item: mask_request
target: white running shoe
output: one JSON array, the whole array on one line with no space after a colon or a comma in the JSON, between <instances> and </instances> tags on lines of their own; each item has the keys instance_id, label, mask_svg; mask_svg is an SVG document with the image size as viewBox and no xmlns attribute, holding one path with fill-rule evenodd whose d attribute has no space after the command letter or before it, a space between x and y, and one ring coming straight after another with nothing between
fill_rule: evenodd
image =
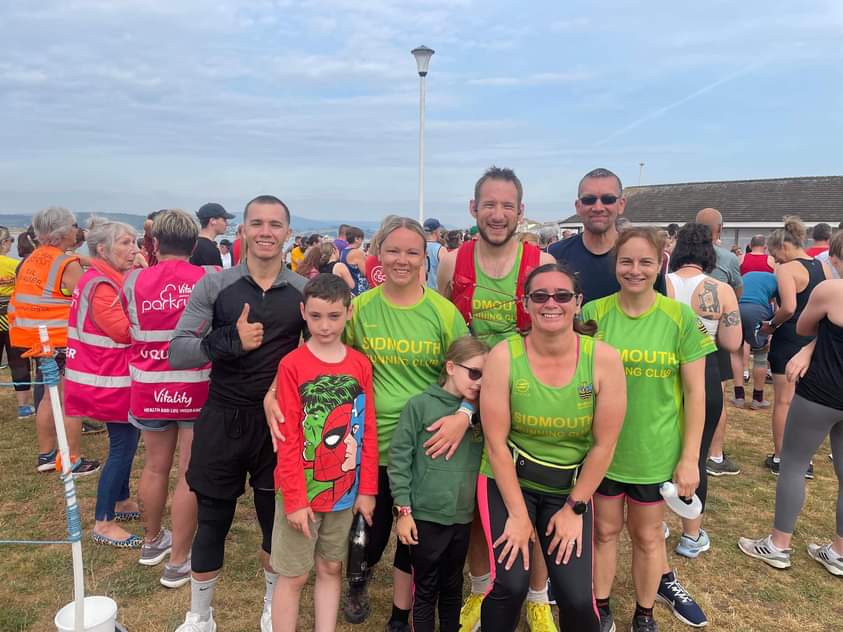
<instances>
[{"instance_id":1,"label":"white running shoe","mask_svg":"<svg viewBox=\"0 0 843 632\"><path fill-rule=\"evenodd\" d=\"M260 628L261 632L272 632L272 623L271 606L271 602L264 601L263 610L261 615L260 624Z\"/></svg>"},{"instance_id":2,"label":"white running shoe","mask_svg":"<svg viewBox=\"0 0 843 632\"><path fill-rule=\"evenodd\" d=\"M209 619L206 621L200 621L200 615L189 611L186 616L185 622L176 628L175 632L216 632L217 628L216 624L213 618L213 608L211 608Z\"/></svg>"},{"instance_id":3,"label":"white running shoe","mask_svg":"<svg viewBox=\"0 0 843 632\"><path fill-rule=\"evenodd\" d=\"M837 576L843 576L843 556L838 555L833 549L831 543L823 545L808 544L807 549L808 555L827 569L830 574Z\"/></svg>"}]
</instances>

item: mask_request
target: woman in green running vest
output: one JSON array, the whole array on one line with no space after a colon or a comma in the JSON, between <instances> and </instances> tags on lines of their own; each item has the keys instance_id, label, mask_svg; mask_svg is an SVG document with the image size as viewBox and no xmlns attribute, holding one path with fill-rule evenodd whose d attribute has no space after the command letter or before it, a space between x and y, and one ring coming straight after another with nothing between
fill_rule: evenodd
<instances>
[{"instance_id":1,"label":"woman in green running vest","mask_svg":"<svg viewBox=\"0 0 843 632\"><path fill-rule=\"evenodd\" d=\"M598 328L597 338L614 346L621 353L629 398L624 423L610 467L595 496L595 592L604 630L615 630L608 601L615 573L618 538L624 524L624 506L627 511L627 526L633 545L632 572L637 601L632 627L633 632L658 630L652 611L665 562L663 527L664 505L659 490L662 483L672 479L682 497L692 497L700 480L698 464L705 405L705 356L716 349L713 340L690 307L657 293L654 286L662 266L663 238L653 228L635 227L622 231L615 246L616 274L621 288L619 292L586 304L582 318L596 320Z\"/></svg>"},{"instance_id":2,"label":"woman in green running vest","mask_svg":"<svg viewBox=\"0 0 843 632\"><path fill-rule=\"evenodd\" d=\"M624 416L626 401L622 365L616 350L582 333L593 333L594 328L575 320L583 297L571 272L557 262L539 266L526 277L524 302L533 326L526 338L516 334L495 346L484 367L484 390L481 407L486 447L478 481L477 500L486 537L493 547L492 589L482 602L481 628L486 632L515 630L529 583L529 549L536 533L560 610L562 629L597 632L601 629L592 591L592 498L611 461Z\"/></svg>"}]
</instances>

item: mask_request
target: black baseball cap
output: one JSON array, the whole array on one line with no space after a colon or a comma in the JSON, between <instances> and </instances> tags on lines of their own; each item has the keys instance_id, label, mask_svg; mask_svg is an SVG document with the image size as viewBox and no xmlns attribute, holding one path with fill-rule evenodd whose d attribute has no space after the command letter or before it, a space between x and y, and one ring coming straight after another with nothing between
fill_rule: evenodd
<instances>
[{"instance_id":1,"label":"black baseball cap","mask_svg":"<svg viewBox=\"0 0 843 632\"><path fill-rule=\"evenodd\" d=\"M432 232L438 229L443 227L439 220L435 218L429 218L424 221L423 227L426 232Z\"/></svg>"},{"instance_id":2,"label":"black baseball cap","mask_svg":"<svg viewBox=\"0 0 843 632\"><path fill-rule=\"evenodd\" d=\"M225 238L221 240L220 239L219 245L231 246L231 241Z\"/></svg>"},{"instance_id":3,"label":"black baseball cap","mask_svg":"<svg viewBox=\"0 0 843 632\"><path fill-rule=\"evenodd\" d=\"M235 219L235 216L227 212L225 208L219 203L206 203L200 207L196 214L200 220L219 218L224 218L227 220Z\"/></svg>"}]
</instances>

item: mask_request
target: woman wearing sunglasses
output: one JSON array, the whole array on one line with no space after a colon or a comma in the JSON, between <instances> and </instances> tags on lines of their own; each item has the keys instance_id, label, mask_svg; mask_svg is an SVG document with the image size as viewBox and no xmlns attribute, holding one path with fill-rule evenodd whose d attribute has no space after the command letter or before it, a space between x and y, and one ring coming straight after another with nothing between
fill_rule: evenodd
<instances>
[{"instance_id":1,"label":"woman wearing sunglasses","mask_svg":"<svg viewBox=\"0 0 843 632\"><path fill-rule=\"evenodd\" d=\"M705 409L705 356L715 350L715 344L690 307L657 293L654 286L663 262L663 239L653 227L631 227L621 233L615 246L616 272L621 291L585 305L582 318L597 321L598 337L620 350L628 390L631 394L614 458L595 496L595 592L603 631L616 630L608 600L615 574L618 538L624 525L625 506L627 529L633 544L632 573L637 602L631 629L635 632L655 632L658 628L653 616L653 608L665 561L663 534L664 506L659 490L662 483L672 479L682 497L692 497L699 483L699 456Z\"/></svg>"},{"instance_id":2,"label":"woman wearing sunglasses","mask_svg":"<svg viewBox=\"0 0 843 632\"><path fill-rule=\"evenodd\" d=\"M539 266L525 280L524 303L533 324L527 336L513 335L491 351L484 369L481 408L486 448L478 481L477 499L487 540L493 547L492 589L482 603L481 628L486 632L515 630L529 585L529 550L537 535L560 611L562 629L597 632L601 629L592 593L592 497L610 464L626 407L623 368L617 353L608 345L586 336L594 331L593 324L575 320L583 297L572 273L558 262Z\"/></svg>"}]
</instances>

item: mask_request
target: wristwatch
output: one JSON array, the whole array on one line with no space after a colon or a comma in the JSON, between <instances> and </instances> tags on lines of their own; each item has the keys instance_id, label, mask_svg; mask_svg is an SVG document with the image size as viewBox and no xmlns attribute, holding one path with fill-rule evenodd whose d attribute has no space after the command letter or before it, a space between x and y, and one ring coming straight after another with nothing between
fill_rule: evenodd
<instances>
[{"instance_id":1,"label":"wristwatch","mask_svg":"<svg viewBox=\"0 0 843 632\"><path fill-rule=\"evenodd\" d=\"M393 516L397 518L404 516L411 515L412 513L412 508L409 506L403 506L393 505L392 510Z\"/></svg>"},{"instance_id":2,"label":"wristwatch","mask_svg":"<svg viewBox=\"0 0 843 632\"><path fill-rule=\"evenodd\" d=\"M587 510L588 506L586 502L579 500L575 500L569 496L566 500L566 505L569 506L576 515L580 515L584 514Z\"/></svg>"}]
</instances>

